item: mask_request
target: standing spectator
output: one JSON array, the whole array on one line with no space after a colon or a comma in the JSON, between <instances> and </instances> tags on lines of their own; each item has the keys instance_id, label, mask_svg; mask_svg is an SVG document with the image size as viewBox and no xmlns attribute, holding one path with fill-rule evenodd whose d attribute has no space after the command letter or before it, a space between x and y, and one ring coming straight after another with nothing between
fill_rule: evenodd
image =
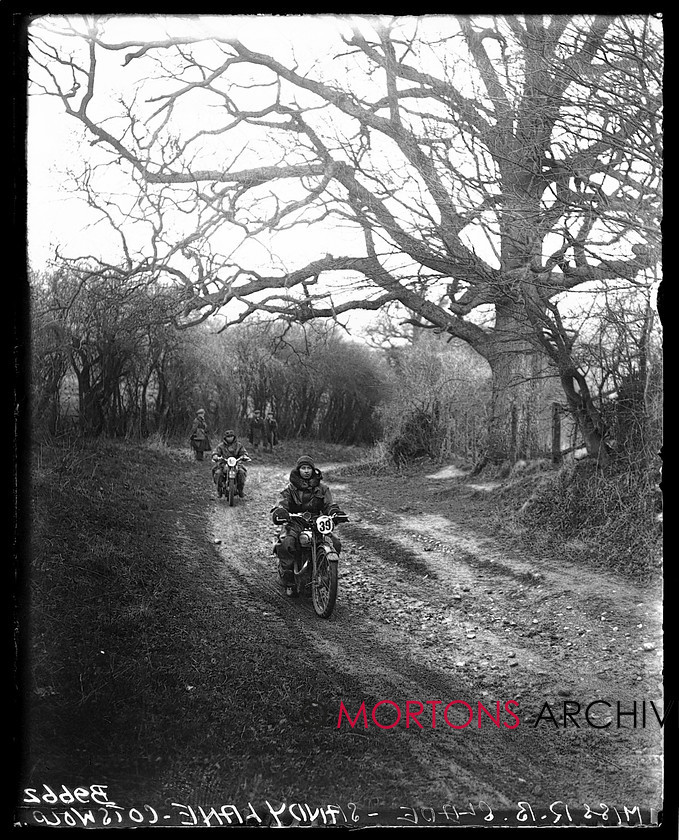
<instances>
[{"instance_id":1,"label":"standing spectator","mask_svg":"<svg viewBox=\"0 0 679 840\"><path fill-rule=\"evenodd\" d=\"M266 417L266 437L265 450L268 448L273 454L274 447L278 441L277 431L278 425L275 417L272 412L269 412Z\"/></svg>"},{"instance_id":2,"label":"standing spectator","mask_svg":"<svg viewBox=\"0 0 679 840\"><path fill-rule=\"evenodd\" d=\"M191 430L190 441L194 454L196 460L201 461L204 459L204 452L212 449L209 437L209 432L205 416L205 410L201 408L197 412Z\"/></svg>"},{"instance_id":3,"label":"standing spectator","mask_svg":"<svg viewBox=\"0 0 679 840\"><path fill-rule=\"evenodd\" d=\"M250 425L249 438L255 451L259 450L260 445L264 444L266 439L266 426L265 421L261 414L261 410L255 410L253 416L250 421Z\"/></svg>"}]
</instances>

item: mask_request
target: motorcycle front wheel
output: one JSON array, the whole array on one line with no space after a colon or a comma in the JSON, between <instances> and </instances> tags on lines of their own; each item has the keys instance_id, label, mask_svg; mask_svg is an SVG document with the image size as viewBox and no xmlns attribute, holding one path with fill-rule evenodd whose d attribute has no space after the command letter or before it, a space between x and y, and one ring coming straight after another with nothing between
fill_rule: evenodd
<instances>
[{"instance_id":1,"label":"motorcycle front wheel","mask_svg":"<svg viewBox=\"0 0 679 840\"><path fill-rule=\"evenodd\" d=\"M228 485L228 500L230 506L234 506L235 496L236 491L235 484L235 480L230 478Z\"/></svg>"},{"instance_id":2,"label":"motorcycle front wheel","mask_svg":"<svg viewBox=\"0 0 679 840\"><path fill-rule=\"evenodd\" d=\"M336 601L338 586L338 556L333 552L329 552L320 546L316 556L316 561L312 584L312 600L315 612L319 617L328 618L332 614Z\"/></svg>"}]
</instances>

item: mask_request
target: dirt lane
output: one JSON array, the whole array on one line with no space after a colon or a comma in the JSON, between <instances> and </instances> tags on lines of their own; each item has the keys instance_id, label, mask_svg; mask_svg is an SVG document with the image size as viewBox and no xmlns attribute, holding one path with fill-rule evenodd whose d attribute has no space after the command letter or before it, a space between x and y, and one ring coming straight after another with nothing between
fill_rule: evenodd
<instances>
[{"instance_id":1,"label":"dirt lane","mask_svg":"<svg viewBox=\"0 0 679 840\"><path fill-rule=\"evenodd\" d=\"M419 498L430 498L425 506L406 503L397 480L343 478L330 482L336 497L352 517L339 531L343 543L338 604L329 622L316 617L309 602L286 599L278 584L271 547L276 531L268 513L288 475L284 466L261 459L251 465L245 499L233 508L215 496L209 503L210 539L219 549L225 600L252 642L294 652L295 680L306 668L328 680L323 695L306 697L328 737L365 738L391 762L395 796L399 777L411 792L413 803L483 799L500 808L527 798L544 805L559 799L577 804L605 800L658 808L661 772L661 731L648 706L646 726L641 727L641 700L653 701L661 708L661 680L659 592L643 593L612 576L514 554L488 535L469 528L474 512L468 495L446 503L434 476L420 476ZM379 729L370 718L371 706L384 699L398 704L405 714L407 700L422 703L422 730L410 719L408 728ZM479 700L494 715L500 700L501 726L497 726L487 717L455 730L441 717L445 705L457 700L468 702L476 714ZM365 700L369 726L336 732L340 700L354 715ZM451 722L461 727L467 718L466 707L457 702L449 711ZM376 718L385 726L394 721L395 707L384 703ZM637 729L624 714L618 729L617 701L625 713L637 701ZM583 710L564 724L563 702L579 703ZM547 701L555 717L534 725ZM595 700L607 701L591 708L590 725L583 718L584 707ZM521 725L503 708L512 699ZM271 680L289 679L284 669ZM401 761L392 759L395 745Z\"/></svg>"},{"instance_id":2,"label":"dirt lane","mask_svg":"<svg viewBox=\"0 0 679 840\"><path fill-rule=\"evenodd\" d=\"M318 443L311 449L352 522L343 525L338 604L331 620L318 619L308 601L285 598L276 573L270 512L298 450L292 441L275 457L259 455L251 466L246 499L232 508L216 497L208 462L195 462L185 450L116 443L86 451L71 484L61 487L48 470L37 471L39 537L36 541L36 666L31 676L30 761L26 763L24 820L58 825L81 819L103 826L120 815L127 823L227 826L232 808L258 813L276 824L275 812L308 825L315 807L349 827L409 824L417 806L421 823L515 825L569 823L566 806L589 826L593 808L600 823L651 824L661 804L662 733L654 714L662 716L660 594L577 562L577 546L564 544L562 556L536 557L519 550L497 518L507 488L467 483L455 469L413 469L407 478L366 474L359 450ZM72 812L52 791L105 786L110 808ZM33 812L35 790L45 792L42 810Z\"/></svg>"}]
</instances>

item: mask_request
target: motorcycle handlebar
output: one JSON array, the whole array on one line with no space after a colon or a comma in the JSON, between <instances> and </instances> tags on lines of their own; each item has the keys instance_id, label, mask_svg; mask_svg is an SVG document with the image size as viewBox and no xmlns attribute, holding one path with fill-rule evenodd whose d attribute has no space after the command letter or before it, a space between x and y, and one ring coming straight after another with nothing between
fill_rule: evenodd
<instances>
[{"instance_id":1,"label":"motorcycle handlebar","mask_svg":"<svg viewBox=\"0 0 679 840\"><path fill-rule=\"evenodd\" d=\"M349 522L349 517L345 514L336 513L327 514L335 521L340 522ZM305 514L293 513L289 513L289 518L291 519L295 518L306 522L311 521ZM316 519L318 515L313 515L313 519Z\"/></svg>"}]
</instances>

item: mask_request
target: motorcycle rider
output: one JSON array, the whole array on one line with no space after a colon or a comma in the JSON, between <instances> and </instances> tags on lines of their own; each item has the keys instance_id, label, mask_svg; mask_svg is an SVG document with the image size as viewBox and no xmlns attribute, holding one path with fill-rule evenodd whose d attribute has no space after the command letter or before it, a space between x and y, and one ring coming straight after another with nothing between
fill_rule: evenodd
<instances>
[{"instance_id":1,"label":"motorcycle rider","mask_svg":"<svg viewBox=\"0 0 679 840\"><path fill-rule=\"evenodd\" d=\"M274 524L285 524L285 529L274 549L278 557L281 573L281 582L286 588L286 594L292 597L295 593L293 568L295 558L300 551L298 536L302 529L298 523L290 520L290 513L303 513L308 511L314 514L338 514L345 517L344 513L333 500L331 490L322 480L322 474L310 456L303 455L298 458L294 468L290 473L288 485L281 491L277 506L272 510ZM329 535L335 550L339 554L342 542L332 533Z\"/></svg>"},{"instance_id":2,"label":"motorcycle rider","mask_svg":"<svg viewBox=\"0 0 679 840\"><path fill-rule=\"evenodd\" d=\"M215 463L212 469L213 479L217 488L226 466L225 461L229 456L251 460L245 448L238 440L234 430L230 429L225 431L223 439L213 453L212 458ZM236 481L238 496L244 497L244 487L247 474L247 470L243 463L239 463L237 469L237 476Z\"/></svg>"}]
</instances>

